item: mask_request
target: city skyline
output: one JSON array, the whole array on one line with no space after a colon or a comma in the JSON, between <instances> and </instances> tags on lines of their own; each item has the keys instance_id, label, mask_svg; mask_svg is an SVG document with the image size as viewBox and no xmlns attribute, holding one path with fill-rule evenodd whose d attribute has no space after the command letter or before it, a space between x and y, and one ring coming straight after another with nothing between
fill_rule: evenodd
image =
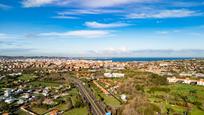
<instances>
[{"instance_id":1,"label":"city skyline","mask_svg":"<svg viewBox=\"0 0 204 115\"><path fill-rule=\"evenodd\" d=\"M60 56L83 57L204 57L204 8L204 2L200 0L195 1L191 0L175 0L171 1L165 0L107 0L100 1L96 0L15 0L5 0L0 2L0 55L17 56Z\"/></svg>"}]
</instances>

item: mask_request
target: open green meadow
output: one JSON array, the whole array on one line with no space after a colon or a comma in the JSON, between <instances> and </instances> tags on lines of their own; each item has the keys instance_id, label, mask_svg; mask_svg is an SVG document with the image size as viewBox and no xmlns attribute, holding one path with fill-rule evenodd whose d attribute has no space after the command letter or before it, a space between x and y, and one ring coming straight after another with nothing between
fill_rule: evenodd
<instances>
[{"instance_id":1,"label":"open green meadow","mask_svg":"<svg viewBox=\"0 0 204 115\"><path fill-rule=\"evenodd\" d=\"M174 84L172 85L163 86L157 87L153 87L146 90L146 95L148 95L148 99L153 103L163 109L161 109L164 113L168 111L173 114L182 114L185 112L187 112L191 114L192 115L203 115L204 113L204 87L200 86L193 85L179 84Z\"/></svg>"},{"instance_id":2,"label":"open green meadow","mask_svg":"<svg viewBox=\"0 0 204 115\"><path fill-rule=\"evenodd\" d=\"M87 107L81 107L79 108L75 108L68 111L62 114L65 115L88 115L88 112Z\"/></svg>"}]
</instances>

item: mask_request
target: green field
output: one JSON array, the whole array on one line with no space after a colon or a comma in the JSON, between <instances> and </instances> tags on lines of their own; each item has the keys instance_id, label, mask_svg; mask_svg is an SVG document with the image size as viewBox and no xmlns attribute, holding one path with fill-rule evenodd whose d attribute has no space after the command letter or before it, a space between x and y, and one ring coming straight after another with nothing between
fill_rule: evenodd
<instances>
[{"instance_id":1,"label":"green field","mask_svg":"<svg viewBox=\"0 0 204 115\"><path fill-rule=\"evenodd\" d=\"M87 107L83 107L79 108L75 108L68 111L63 114L64 115L88 115L88 112Z\"/></svg>"},{"instance_id":2,"label":"green field","mask_svg":"<svg viewBox=\"0 0 204 115\"><path fill-rule=\"evenodd\" d=\"M171 92L178 93L179 92L187 95L189 92L189 91L194 90L196 90L196 95L202 98L203 96L203 100L204 99L203 95L204 97L204 87L202 86L191 85L183 84L174 84L176 85L171 85L167 86L171 89Z\"/></svg>"},{"instance_id":3,"label":"green field","mask_svg":"<svg viewBox=\"0 0 204 115\"><path fill-rule=\"evenodd\" d=\"M93 90L96 97L96 98L100 100L101 96L104 100L105 104L106 104L113 107L120 107L120 105L121 105L119 101L112 96L110 95L105 95L95 84L91 84Z\"/></svg>"},{"instance_id":4,"label":"green field","mask_svg":"<svg viewBox=\"0 0 204 115\"><path fill-rule=\"evenodd\" d=\"M62 84L50 82L36 81L35 81L31 83L33 86L37 86L50 87L57 87Z\"/></svg>"},{"instance_id":5,"label":"green field","mask_svg":"<svg viewBox=\"0 0 204 115\"><path fill-rule=\"evenodd\" d=\"M72 88L69 92L69 95L77 95L78 94L78 90L76 88Z\"/></svg>"},{"instance_id":6,"label":"green field","mask_svg":"<svg viewBox=\"0 0 204 115\"><path fill-rule=\"evenodd\" d=\"M108 105L114 107L120 107L121 105L121 104L118 100L113 97L109 95L106 95L101 93L100 95L104 98L104 102Z\"/></svg>"},{"instance_id":7,"label":"green field","mask_svg":"<svg viewBox=\"0 0 204 115\"><path fill-rule=\"evenodd\" d=\"M190 111L188 112L192 115L204 115L204 87L200 86L196 86L183 84L173 84L175 85L161 86L156 88L150 89L149 88L149 92L151 89L151 92L146 93L146 94L151 102L154 103L161 108L162 112L165 113L168 107L170 109L170 113L173 114L178 113L176 114L181 114L185 111Z\"/></svg>"},{"instance_id":8,"label":"green field","mask_svg":"<svg viewBox=\"0 0 204 115\"><path fill-rule=\"evenodd\" d=\"M42 114L48 111L47 109L40 107L34 106L36 107L32 107L31 110L36 113L41 114Z\"/></svg>"},{"instance_id":9,"label":"green field","mask_svg":"<svg viewBox=\"0 0 204 115\"><path fill-rule=\"evenodd\" d=\"M31 74L23 74L22 76L18 77L19 80L26 81L30 81L36 78L37 77Z\"/></svg>"},{"instance_id":10,"label":"green field","mask_svg":"<svg viewBox=\"0 0 204 115\"><path fill-rule=\"evenodd\" d=\"M67 104L65 103L66 104L61 104L55 107L55 109L57 109L63 111L67 110Z\"/></svg>"},{"instance_id":11,"label":"green field","mask_svg":"<svg viewBox=\"0 0 204 115\"><path fill-rule=\"evenodd\" d=\"M21 110L18 110L16 113L16 114L21 115L29 115L27 113Z\"/></svg>"}]
</instances>

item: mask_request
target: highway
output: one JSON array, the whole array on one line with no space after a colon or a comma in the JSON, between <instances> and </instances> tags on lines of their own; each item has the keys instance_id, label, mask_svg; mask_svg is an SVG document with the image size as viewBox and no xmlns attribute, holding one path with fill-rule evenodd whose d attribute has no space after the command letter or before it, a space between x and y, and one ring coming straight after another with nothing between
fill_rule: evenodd
<instances>
[{"instance_id":1,"label":"highway","mask_svg":"<svg viewBox=\"0 0 204 115\"><path fill-rule=\"evenodd\" d=\"M74 78L70 78L70 79L78 88L81 94L86 101L90 105L91 109L93 115L105 115L106 112L105 109L104 105L98 101L97 100L90 90L84 86L80 80Z\"/></svg>"}]
</instances>

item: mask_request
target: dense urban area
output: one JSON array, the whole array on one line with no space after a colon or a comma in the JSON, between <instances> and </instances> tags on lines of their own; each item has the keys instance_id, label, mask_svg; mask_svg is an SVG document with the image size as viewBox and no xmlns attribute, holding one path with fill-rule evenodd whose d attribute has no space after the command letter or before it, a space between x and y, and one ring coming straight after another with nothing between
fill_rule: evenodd
<instances>
[{"instance_id":1,"label":"dense urban area","mask_svg":"<svg viewBox=\"0 0 204 115\"><path fill-rule=\"evenodd\" d=\"M53 58L14 58L2 57L0 60L0 114L39 115L62 115L117 115L204 115L204 59L177 60L173 61L161 61L139 62L119 62L75 59Z\"/></svg>"}]
</instances>

